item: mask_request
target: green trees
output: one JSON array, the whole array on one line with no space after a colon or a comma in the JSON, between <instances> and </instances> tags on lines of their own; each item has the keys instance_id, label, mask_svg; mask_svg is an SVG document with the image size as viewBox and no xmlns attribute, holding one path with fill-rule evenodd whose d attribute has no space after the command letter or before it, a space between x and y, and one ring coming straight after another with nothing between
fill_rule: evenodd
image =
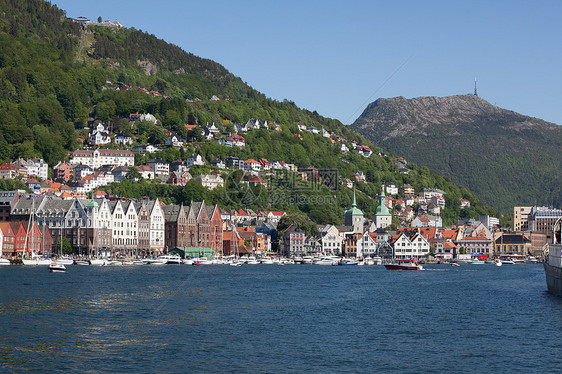
<instances>
[{"instance_id":1,"label":"green trees","mask_svg":"<svg viewBox=\"0 0 562 374\"><path fill-rule=\"evenodd\" d=\"M308 235L313 235L317 233L317 229L316 225L308 216L300 214L289 214L281 218L278 225L277 230L281 233L292 225L299 227Z\"/></svg>"}]
</instances>

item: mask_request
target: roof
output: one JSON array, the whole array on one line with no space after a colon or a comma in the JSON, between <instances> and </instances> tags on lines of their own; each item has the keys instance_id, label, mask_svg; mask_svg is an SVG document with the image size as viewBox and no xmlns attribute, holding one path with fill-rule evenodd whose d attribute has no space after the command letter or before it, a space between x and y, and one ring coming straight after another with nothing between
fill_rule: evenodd
<instances>
[{"instance_id":1,"label":"roof","mask_svg":"<svg viewBox=\"0 0 562 374\"><path fill-rule=\"evenodd\" d=\"M485 237L472 237L468 236L470 237L465 237L462 239L460 240L477 241L489 241L491 240Z\"/></svg>"}]
</instances>

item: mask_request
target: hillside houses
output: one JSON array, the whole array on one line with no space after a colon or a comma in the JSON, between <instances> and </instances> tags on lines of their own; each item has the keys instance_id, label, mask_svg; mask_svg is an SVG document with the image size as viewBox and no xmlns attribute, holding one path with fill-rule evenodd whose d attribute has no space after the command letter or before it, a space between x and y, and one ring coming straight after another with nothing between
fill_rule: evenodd
<instances>
[{"instance_id":1,"label":"hillside houses","mask_svg":"<svg viewBox=\"0 0 562 374\"><path fill-rule=\"evenodd\" d=\"M109 130L107 130L103 124L100 123L90 132L89 137L91 141L94 145L103 145L107 144L111 142L111 139Z\"/></svg>"}]
</instances>

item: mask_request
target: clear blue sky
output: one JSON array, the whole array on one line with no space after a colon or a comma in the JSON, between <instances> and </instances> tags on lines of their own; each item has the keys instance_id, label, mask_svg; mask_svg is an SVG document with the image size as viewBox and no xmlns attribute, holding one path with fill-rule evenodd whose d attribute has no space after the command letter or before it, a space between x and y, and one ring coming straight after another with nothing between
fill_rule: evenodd
<instances>
[{"instance_id":1,"label":"clear blue sky","mask_svg":"<svg viewBox=\"0 0 562 374\"><path fill-rule=\"evenodd\" d=\"M562 125L562 1L362 1L236 1L60 0L51 0L71 17L85 16L95 21L99 16L151 33L196 55L214 60L267 96L277 100L290 99L299 106L339 120L346 124L353 123L368 103L380 97L446 96L473 92L474 79L478 78L478 95L498 106Z\"/></svg>"}]
</instances>

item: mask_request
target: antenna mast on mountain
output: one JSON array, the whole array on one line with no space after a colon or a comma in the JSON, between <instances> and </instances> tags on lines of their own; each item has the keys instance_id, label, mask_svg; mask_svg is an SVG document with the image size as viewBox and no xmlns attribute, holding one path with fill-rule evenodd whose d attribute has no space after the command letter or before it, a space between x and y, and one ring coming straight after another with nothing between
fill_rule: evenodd
<instances>
[{"instance_id":1,"label":"antenna mast on mountain","mask_svg":"<svg viewBox=\"0 0 562 374\"><path fill-rule=\"evenodd\" d=\"M477 96L478 96L477 91L477 81L475 77L474 86L474 95Z\"/></svg>"}]
</instances>

